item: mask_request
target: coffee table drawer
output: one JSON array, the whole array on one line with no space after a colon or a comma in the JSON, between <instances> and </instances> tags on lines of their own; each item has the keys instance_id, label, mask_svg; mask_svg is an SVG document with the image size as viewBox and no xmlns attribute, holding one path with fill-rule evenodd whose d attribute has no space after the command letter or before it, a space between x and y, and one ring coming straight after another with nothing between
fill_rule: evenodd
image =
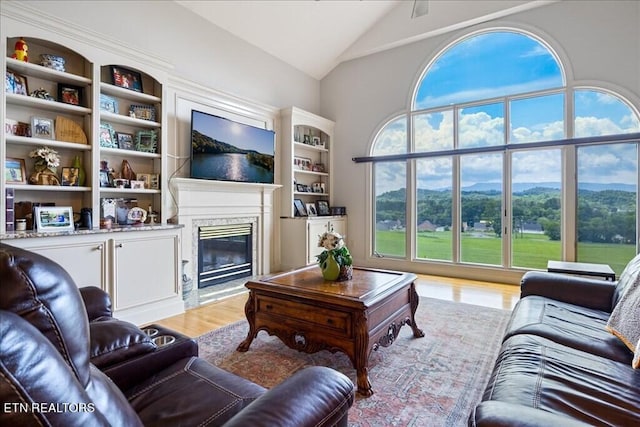
<instances>
[{"instance_id":1,"label":"coffee table drawer","mask_svg":"<svg viewBox=\"0 0 640 427\"><path fill-rule=\"evenodd\" d=\"M264 315L277 316L316 325L326 330L331 330L349 336L351 335L351 313L319 307L315 305L298 302L288 301L259 294L256 298L256 315Z\"/></svg>"}]
</instances>

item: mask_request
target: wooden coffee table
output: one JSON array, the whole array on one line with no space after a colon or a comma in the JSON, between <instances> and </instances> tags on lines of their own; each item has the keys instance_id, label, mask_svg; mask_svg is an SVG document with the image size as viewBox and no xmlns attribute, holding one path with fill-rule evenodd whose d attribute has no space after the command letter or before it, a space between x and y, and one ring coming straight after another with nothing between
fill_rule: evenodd
<instances>
[{"instance_id":1,"label":"wooden coffee table","mask_svg":"<svg viewBox=\"0 0 640 427\"><path fill-rule=\"evenodd\" d=\"M368 360L372 350L391 345L396 339L402 326L408 324L412 329L414 337L423 337L425 333L415 324L415 314L419 301L415 288L416 274L361 268L354 268L352 280L344 282L325 281L319 268L314 265L255 281L248 281L245 286L250 290L245 312L250 327L247 337L238 347L237 351L246 352L259 331L263 330L277 337L290 348L311 354L320 350L341 351L349 356L357 373L357 391L366 396L374 394L368 376Z\"/></svg>"}]
</instances>

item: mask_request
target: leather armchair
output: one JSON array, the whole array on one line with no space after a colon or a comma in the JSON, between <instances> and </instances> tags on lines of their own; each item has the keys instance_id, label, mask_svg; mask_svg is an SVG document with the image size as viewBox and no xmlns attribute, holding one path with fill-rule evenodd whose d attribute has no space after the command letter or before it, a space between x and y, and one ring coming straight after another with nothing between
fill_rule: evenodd
<instances>
[{"instance_id":1,"label":"leather armchair","mask_svg":"<svg viewBox=\"0 0 640 427\"><path fill-rule=\"evenodd\" d=\"M181 357L182 352L193 352L192 344L186 336L183 350L160 353L157 346L148 344L141 335L146 335L111 317L109 300L94 288L80 292L67 272L57 264L37 254L0 243L0 399L3 403L0 421L1 425L116 426L228 425L233 426L346 426L348 411L354 400L354 385L347 377L329 368L317 367L304 369L270 390L218 368L193 355ZM94 336L94 324L105 330L102 338ZM115 377L120 387L107 375L110 368L120 373ZM104 372L93 365L92 359L103 363ZM119 344L127 350L124 356L116 351ZM154 363L143 374L135 371Z\"/></svg>"}]
</instances>

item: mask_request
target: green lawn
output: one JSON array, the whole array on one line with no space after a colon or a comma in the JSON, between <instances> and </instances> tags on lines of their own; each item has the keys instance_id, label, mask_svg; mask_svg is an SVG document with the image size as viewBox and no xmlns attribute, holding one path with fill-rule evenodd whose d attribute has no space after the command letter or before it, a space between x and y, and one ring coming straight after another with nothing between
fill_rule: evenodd
<instances>
[{"instance_id":1,"label":"green lawn","mask_svg":"<svg viewBox=\"0 0 640 427\"><path fill-rule=\"evenodd\" d=\"M561 246L559 241L551 241L545 235L525 233L516 237L512 242L513 258L513 265L518 267L540 269L546 269L547 260L561 260ZM583 262L608 263L619 276L625 266L635 255L635 245L619 244L579 243L578 250L578 261ZM463 262L501 265L501 239L489 234L479 237L470 233L461 233L461 253ZM451 260L451 232L423 232L418 234L418 258L441 260ZM377 238L376 247L378 252L382 254L401 256L405 256L405 233L396 231L379 231L375 234Z\"/></svg>"}]
</instances>

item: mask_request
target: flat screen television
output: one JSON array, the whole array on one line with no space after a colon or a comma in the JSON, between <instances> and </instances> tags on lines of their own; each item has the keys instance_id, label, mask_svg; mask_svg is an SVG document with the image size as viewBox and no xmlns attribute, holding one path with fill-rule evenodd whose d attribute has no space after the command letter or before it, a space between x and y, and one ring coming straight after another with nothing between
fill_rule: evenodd
<instances>
[{"instance_id":1,"label":"flat screen television","mask_svg":"<svg viewBox=\"0 0 640 427\"><path fill-rule=\"evenodd\" d=\"M274 184L275 132L273 131L244 124L214 115L198 111L192 109L191 118L191 163L190 174L191 178L227 181Z\"/></svg>"}]
</instances>

